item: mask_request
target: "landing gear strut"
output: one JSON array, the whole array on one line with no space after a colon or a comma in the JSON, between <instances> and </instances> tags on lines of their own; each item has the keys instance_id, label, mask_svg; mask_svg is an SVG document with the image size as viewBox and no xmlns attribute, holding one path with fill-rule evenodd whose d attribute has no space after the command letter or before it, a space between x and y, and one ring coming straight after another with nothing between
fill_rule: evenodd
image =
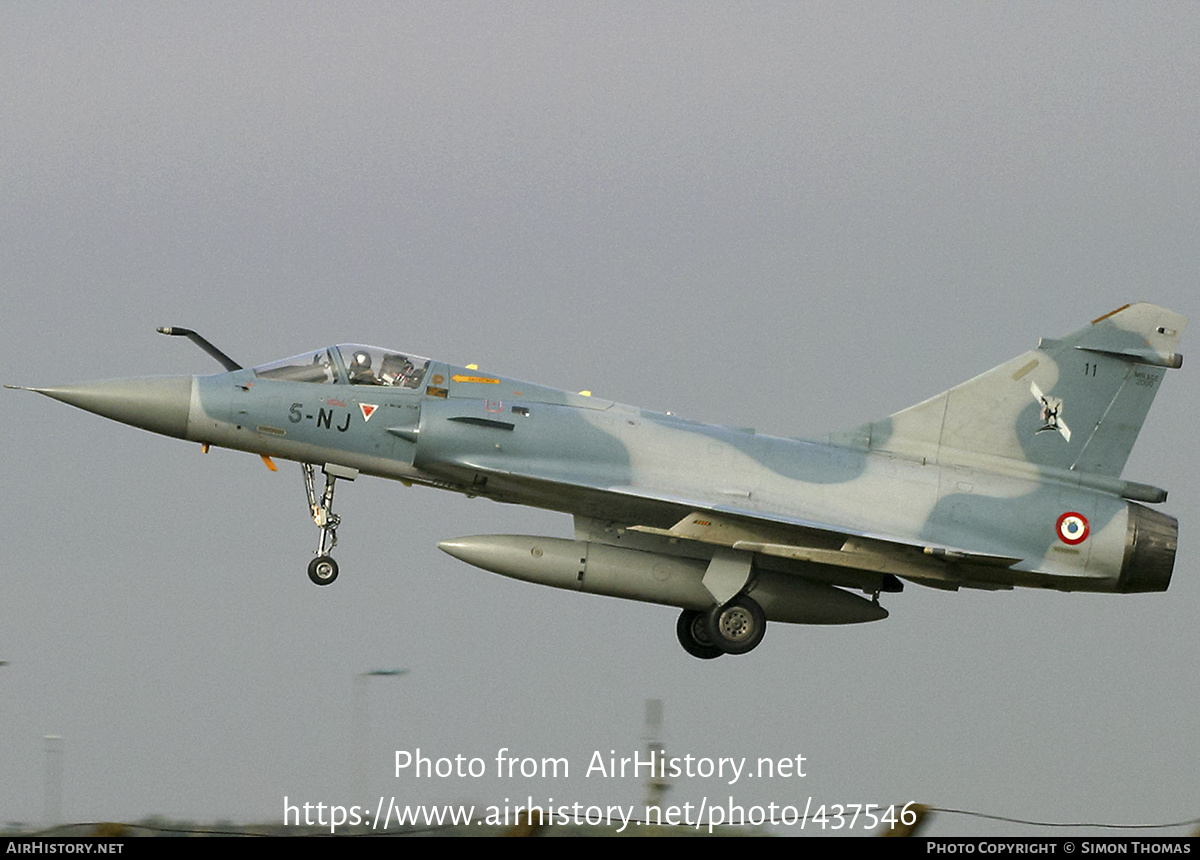
<instances>
[{"instance_id":1,"label":"landing gear strut","mask_svg":"<svg viewBox=\"0 0 1200 860\"><path fill-rule=\"evenodd\" d=\"M318 499L313 464L303 463L302 469L309 506L314 521L320 531L319 541L316 556L308 565L308 576L313 583L319 586L325 586L334 582L338 575L338 566L329 553L337 543L336 530L342 519L332 509L336 479L354 480L358 474L358 470L326 463L321 470L325 476L324 494Z\"/></svg>"}]
</instances>

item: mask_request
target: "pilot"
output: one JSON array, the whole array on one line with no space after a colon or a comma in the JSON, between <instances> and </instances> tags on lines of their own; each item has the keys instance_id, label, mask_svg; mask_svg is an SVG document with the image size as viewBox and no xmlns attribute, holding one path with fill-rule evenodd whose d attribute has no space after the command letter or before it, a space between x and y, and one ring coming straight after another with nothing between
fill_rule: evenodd
<instances>
[{"instance_id":1,"label":"pilot","mask_svg":"<svg viewBox=\"0 0 1200 860\"><path fill-rule=\"evenodd\" d=\"M409 383L409 378L415 368L406 356L389 354L385 356L380 369L381 384L392 386L404 385L406 387L413 387Z\"/></svg>"},{"instance_id":2,"label":"pilot","mask_svg":"<svg viewBox=\"0 0 1200 860\"><path fill-rule=\"evenodd\" d=\"M360 350L353 353L351 365L348 370L350 382L354 384L367 385L375 385L379 383L371 369L371 356L367 352Z\"/></svg>"}]
</instances>

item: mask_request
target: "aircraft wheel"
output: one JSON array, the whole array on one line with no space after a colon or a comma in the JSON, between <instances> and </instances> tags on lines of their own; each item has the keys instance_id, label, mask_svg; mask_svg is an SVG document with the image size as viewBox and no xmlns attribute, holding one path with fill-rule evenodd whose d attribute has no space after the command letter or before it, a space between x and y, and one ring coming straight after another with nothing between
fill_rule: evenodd
<instances>
[{"instance_id":1,"label":"aircraft wheel","mask_svg":"<svg viewBox=\"0 0 1200 860\"><path fill-rule=\"evenodd\" d=\"M766 618L764 611L753 599L745 595L740 595L723 605L717 606L710 610L707 617L707 630L715 647L729 654L742 654L753 650L761 641L765 634Z\"/></svg>"},{"instance_id":2,"label":"aircraft wheel","mask_svg":"<svg viewBox=\"0 0 1200 860\"><path fill-rule=\"evenodd\" d=\"M721 656L724 652L714 644L708 630L706 613L698 611L684 609L677 621L677 636L681 645L688 654L700 659L712 659Z\"/></svg>"},{"instance_id":3,"label":"aircraft wheel","mask_svg":"<svg viewBox=\"0 0 1200 860\"><path fill-rule=\"evenodd\" d=\"M308 576L313 583L319 586L326 586L331 584L337 579L339 570L336 562L331 556L317 556L311 560L308 566Z\"/></svg>"}]
</instances>

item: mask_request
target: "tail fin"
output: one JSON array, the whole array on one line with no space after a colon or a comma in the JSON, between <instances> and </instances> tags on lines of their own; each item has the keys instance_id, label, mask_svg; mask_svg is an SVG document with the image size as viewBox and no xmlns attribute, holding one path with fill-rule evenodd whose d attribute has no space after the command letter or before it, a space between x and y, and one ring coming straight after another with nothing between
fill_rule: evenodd
<instances>
[{"instance_id":1,"label":"tail fin","mask_svg":"<svg viewBox=\"0 0 1200 860\"><path fill-rule=\"evenodd\" d=\"M928 400L880 421L831 437L831 441L926 458L934 462L949 458L962 462L977 454L1014 460L1119 478L1167 368L1182 366L1177 348L1188 318L1160 307L1142 303L1124 306L1093 321L1090 325L1059 340L1042 339L1037 348Z\"/></svg>"}]
</instances>

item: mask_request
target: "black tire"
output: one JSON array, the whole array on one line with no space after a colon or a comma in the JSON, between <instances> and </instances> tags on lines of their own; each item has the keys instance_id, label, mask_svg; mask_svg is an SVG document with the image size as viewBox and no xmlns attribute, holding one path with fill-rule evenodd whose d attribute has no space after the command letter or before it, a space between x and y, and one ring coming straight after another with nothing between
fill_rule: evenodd
<instances>
[{"instance_id":1,"label":"black tire","mask_svg":"<svg viewBox=\"0 0 1200 860\"><path fill-rule=\"evenodd\" d=\"M319 586L326 586L332 584L338 577L338 566L335 560L329 556L317 556L311 560L308 566L308 576L313 583Z\"/></svg>"},{"instance_id":2,"label":"black tire","mask_svg":"<svg viewBox=\"0 0 1200 860\"><path fill-rule=\"evenodd\" d=\"M738 595L727 603L710 610L707 616L707 630L714 646L728 654L745 654L759 645L765 635L766 619L764 611L753 599L745 595Z\"/></svg>"},{"instance_id":3,"label":"black tire","mask_svg":"<svg viewBox=\"0 0 1200 860\"><path fill-rule=\"evenodd\" d=\"M688 654L700 659L713 659L725 653L713 643L708 632L707 613L684 609L677 621L677 636L681 645Z\"/></svg>"}]
</instances>

